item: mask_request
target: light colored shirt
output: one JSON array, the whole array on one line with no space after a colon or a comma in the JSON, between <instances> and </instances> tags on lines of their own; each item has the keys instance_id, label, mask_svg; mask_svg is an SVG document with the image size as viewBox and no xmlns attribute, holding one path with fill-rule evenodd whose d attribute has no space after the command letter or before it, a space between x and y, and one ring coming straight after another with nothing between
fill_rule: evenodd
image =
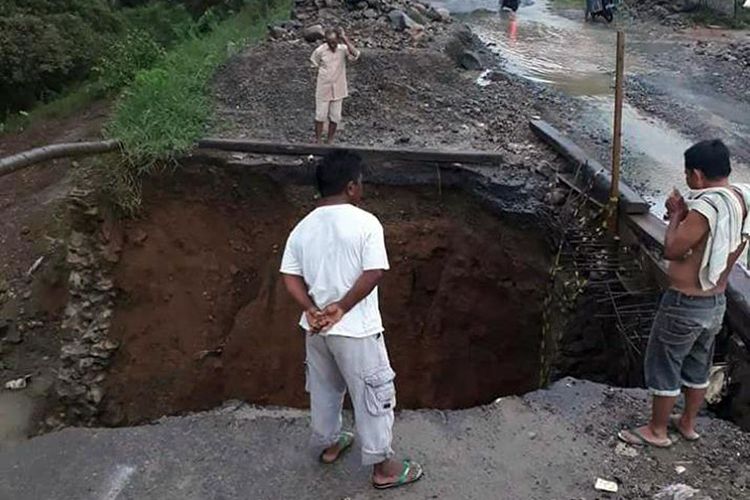
<instances>
[{"instance_id":1,"label":"light colored shirt","mask_svg":"<svg viewBox=\"0 0 750 500\"><path fill-rule=\"evenodd\" d=\"M314 67L318 68L318 72L316 90L316 99L324 101L329 101L342 99L348 97L348 90L346 72L346 66L347 60L354 61L359 58L360 52L356 51L351 54L345 44L339 44L334 52L328 45L324 43L313 52L310 59Z\"/></svg>"},{"instance_id":2,"label":"light colored shirt","mask_svg":"<svg viewBox=\"0 0 750 500\"><path fill-rule=\"evenodd\" d=\"M297 224L290 234L284 251L280 271L285 274L302 276L307 286L309 294L316 306L321 309L343 298L365 270L389 270L383 227L375 216L350 204L319 206ZM378 301L378 290L376 286L373 291L345 314L341 320L328 331L326 335L338 335L350 337L364 337L382 332L383 328ZM302 328L309 331L309 326L303 313L300 322Z\"/></svg>"}]
</instances>

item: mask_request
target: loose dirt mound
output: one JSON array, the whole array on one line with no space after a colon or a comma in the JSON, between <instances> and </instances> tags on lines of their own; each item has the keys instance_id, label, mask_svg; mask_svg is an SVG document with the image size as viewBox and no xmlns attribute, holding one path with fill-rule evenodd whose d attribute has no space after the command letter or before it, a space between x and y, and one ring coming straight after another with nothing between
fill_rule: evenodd
<instances>
[{"instance_id":1,"label":"loose dirt mound","mask_svg":"<svg viewBox=\"0 0 750 500\"><path fill-rule=\"evenodd\" d=\"M261 177L246 174L232 178L213 172L193 173L147 189L145 217L125 224L125 245L115 276L120 293L111 336L122 342L108 378L106 417L112 423L132 422L181 411L208 408L232 397L270 405L305 406L303 338L296 325L300 310L287 296L278 277L279 258L289 229L312 207L312 189L280 187ZM497 219L458 192L444 192L441 199L434 189L372 187L365 207L377 214L384 223L392 267L380 291L388 344L397 374L401 407L465 407L487 402L501 395L528 391L538 385L541 309L547 278L546 247L541 236Z\"/></svg>"}]
</instances>

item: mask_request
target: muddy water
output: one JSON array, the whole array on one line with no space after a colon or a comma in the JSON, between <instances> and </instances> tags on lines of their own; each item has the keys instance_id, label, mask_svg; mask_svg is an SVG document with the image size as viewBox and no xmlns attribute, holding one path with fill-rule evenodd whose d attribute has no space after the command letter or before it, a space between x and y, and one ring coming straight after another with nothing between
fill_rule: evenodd
<instances>
[{"instance_id":1,"label":"muddy water","mask_svg":"<svg viewBox=\"0 0 750 500\"><path fill-rule=\"evenodd\" d=\"M491 0L458 1L450 0L438 3L461 15L485 43L502 58L502 69L537 83L553 87L583 103L582 125L601 140L610 138L612 133L615 29L603 23L588 23L563 17L550 9L549 0L538 0L522 5L516 16L497 13L498 2ZM662 213L664 196L675 186L685 189L682 159L683 151L699 138L686 137L663 121L640 111L626 102L623 119L623 178L654 205L655 212ZM726 132L727 141L735 152L750 151L750 119L750 107L722 96L707 94L690 87L689 80L673 75L662 75L650 62L652 53L669 49L675 41L668 39L651 39L629 29L626 72L644 76L660 90L692 101L706 121ZM735 160L735 181L750 182L750 167ZM594 154L598 149L593 145L581 143ZM600 158L606 163L610 158Z\"/></svg>"},{"instance_id":2,"label":"muddy water","mask_svg":"<svg viewBox=\"0 0 750 500\"><path fill-rule=\"evenodd\" d=\"M34 408L34 402L29 396L21 392L16 392L2 391L0 394L0 449L7 445L19 442L24 440L30 427L31 418Z\"/></svg>"}]
</instances>

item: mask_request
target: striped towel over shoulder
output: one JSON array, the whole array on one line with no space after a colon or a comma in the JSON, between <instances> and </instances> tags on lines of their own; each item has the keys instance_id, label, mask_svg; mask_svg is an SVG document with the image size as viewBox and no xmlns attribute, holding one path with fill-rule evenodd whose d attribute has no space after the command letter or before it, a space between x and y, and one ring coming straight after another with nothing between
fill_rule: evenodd
<instances>
[{"instance_id":1,"label":"striped towel over shoulder","mask_svg":"<svg viewBox=\"0 0 750 500\"><path fill-rule=\"evenodd\" d=\"M745 241L750 239L750 208L750 184L736 184L730 187L721 187L690 191L685 198L689 209L700 213L707 219L710 231L706 245L699 273L700 284L703 290L709 290L716 287L722 275L727 268L729 256ZM743 219L743 208L736 193L740 194L744 201L744 210L745 215ZM740 261L747 263L747 249Z\"/></svg>"}]
</instances>

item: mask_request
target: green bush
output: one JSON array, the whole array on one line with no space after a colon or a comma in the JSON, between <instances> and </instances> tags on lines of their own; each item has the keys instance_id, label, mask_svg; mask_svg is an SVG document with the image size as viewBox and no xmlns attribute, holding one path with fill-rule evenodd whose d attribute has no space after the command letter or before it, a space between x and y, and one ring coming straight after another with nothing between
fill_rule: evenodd
<instances>
[{"instance_id":1,"label":"green bush","mask_svg":"<svg viewBox=\"0 0 750 500\"><path fill-rule=\"evenodd\" d=\"M210 110L206 87L215 70L228 56L228 46L246 43L248 39L259 39L265 32L267 20L262 14L268 10L269 3L273 8L269 15L276 20L288 15L290 3L286 0L277 0L274 6L269 0L250 0L247 6L238 14L218 24L215 29L205 36L191 38L177 46L166 54L155 67L139 72L131 86L126 89L116 105L113 119L108 127L109 135L122 141L125 151L137 168L147 169L155 163L185 152L190 149L203 132Z\"/></svg>"},{"instance_id":2,"label":"green bush","mask_svg":"<svg viewBox=\"0 0 750 500\"><path fill-rule=\"evenodd\" d=\"M94 69L99 78L99 82L102 89L109 91L121 89L132 81L138 71L152 66L164 53L164 49L149 33L139 29L133 29L122 38L117 40L100 59Z\"/></svg>"},{"instance_id":3,"label":"green bush","mask_svg":"<svg viewBox=\"0 0 750 500\"><path fill-rule=\"evenodd\" d=\"M8 110L21 109L31 104L37 99L43 99L60 91L68 82L85 77L92 63L99 55L100 48L105 44L103 35L95 32L79 17L72 14L53 14L41 17L24 13L0 18L0 93L3 97L0 107L0 117Z\"/></svg>"},{"instance_id":4,"label":"green bush","mask_svg":"<svg viewBox=\"0 0 750 500\"><path fill-rule=\"evenodd\" d=\"M97 75L103 79L101 88L108 90L116 89L130 81L137 70L147 67L155 62L161 52L155 48L167 48L199 32L206 33L217 19L224 18L233 6L242 4L245 0L182 1L172 0L138 1L133 2L104 0L0 0L0 114L0 121L4 121L9 113L28 109L39 101L45 102L67 92L67 88L88 79L92 68L97 67ZM144 40L134 40L134 34L148 34ZM124 6L138 4L138 7L112 8L113 4Z\"/></svg>"},{"instance_id":5,"label":"green bush","mask_svg":"<svg viewBox=\"0 0 750 500\"><path fill-rule=\"evenodd\" d=\"M113 193L119 205L129 211L136 209L139 198L137 190L133 189L142 175L161 165L169 164L174 157L187 152L204 133L210 116L211 104L207 90L208 84L218 66L228 58L228 48L263 37L268 21L286 18L289 11L289 0L250 0L247 7L234 16L220 23L207 36L190 38L170 51L152 68L138 72L133 83L123 93L115 108L114 116L107 128L108 135L122 141L126 160L112 174L113 184L130 186L127 192Z\"/></svg>"},{"instance_id":6,"label":"green bush","mask_svg":"<svg viewBox=\"0 0 750 500\"><path fill-rule=\"evenodd\" d=\"M121 14L125 26L132 30L138 30L149 33L152 38L162 47L167 48L188 36L193 28L194 19L184 6L170 4L163 1L158 1L146 4L140 7L122 9Z\"/></svg>"}]
</instances>

